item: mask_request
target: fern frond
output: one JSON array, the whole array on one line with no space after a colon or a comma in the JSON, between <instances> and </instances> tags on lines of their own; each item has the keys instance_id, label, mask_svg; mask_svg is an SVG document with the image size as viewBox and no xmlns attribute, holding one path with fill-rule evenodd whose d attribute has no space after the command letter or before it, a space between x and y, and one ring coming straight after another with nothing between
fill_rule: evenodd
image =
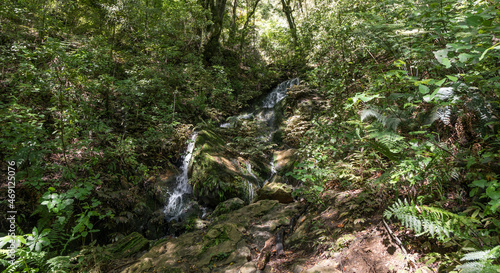
<instances>
[{"instance_id":1,"label":"fern frond","mask_svg":"<svg viewBox=\"0 0 500 273\"><path fill-rule=\"evenodd\" d=\"M47 259L47 264L49 267L49 271L50 273L67 272L70 267L71 267L70 260L70 256L57 256L48 260Z\"/></svg>"},{"instance_id":2,"label":"fern frond","mask_svg":"<svg viewBox=\"0 0 500 273\"><path fill-rule=\"evenodd\" d=\"M369 108L371 109L366 109L362 110L360 114L361 120L362 121L364 121L369 118L372 117L378 120L382 116L377 110L373 109Z\"/></svg>"},{"instance_id":3,"label":"fern frond","mask_svg":"<svg viewBox=\"0 0 500 273\"><path fill-rule=\"evenodd\" d=\"M455 214L440 208L421 206L418 210L413 202L409 203L405 198L404 202L400 200L397 201L383 213L388 220L392 217L396 217L404 226L414 230L417 235L428 234L431 238L436 238L442 241L448 241L451 237L456 236L465 239L470 239L469 235L465 230L469 228L474 229L479 222L476 220L468 217Z\"/></svg>"},{"instance_id":4,"label":"fern frond","mask_svg":"<svg viewBox=\"0 0 500 273\"><path fill-rule=\"evenodd\" d=\"M461 259L461 261L468 261L467 263L457 266L455 269L463 273L476 272L495 272L495 273L500 271L500 265L496 265L491 263L500 257L500 246L496 246L495 248L488 250L480 251L476 251L465 254Z\"/></svg>"},{"instance_id":5,"label":"fern frond","mask_svg":"<svg viewBox=\"0 0 500 273\"><path fill-rule=\"evenodd\" d=\"M437 107L432 110L428 118L427 117L426 125L430 125L437 120L441 120L445 125L449 125L450 123L450 119L452 111L451 110L449 106L444 106L446 107Z\"/></svg>"},{"instance_id":6,"label":"fern frond","mask_svg":"<svg viewBox=\"0 0 500 273\"><path fill-rule=\"evenodd\" d=\"M461 273L472 273L483 272L484 266L482 263L478 262L470 262L466 263L457 267L457 268L455 269L460 270Z\"/></svg>"},{"instance_id":7,"label":"fern frond","mask_svg":"<svg viewBox=\"0 0 500 273\"><path fill-rule=\"evenodd\" d=\"M461 261L468 261L483 260L489 258L490 249L485 251L477 251L468 253L464 255L461 259Z\"/></svg>"},{"instance_id":8,"label":"fern frond","mask_svg":"<svg viewBox=\"0 0 500 273\"><path fill-rule=\"evenodd\" d=\"M386 128L396 131L397 128L402 121L402 119L398 117L390 115L391 116L387 116L380 112L376 109L372 108L369 108L362 110L360 114L361 121L365 121L365 120L370 118L374 118Z\"/></svg>"}]
</instances>

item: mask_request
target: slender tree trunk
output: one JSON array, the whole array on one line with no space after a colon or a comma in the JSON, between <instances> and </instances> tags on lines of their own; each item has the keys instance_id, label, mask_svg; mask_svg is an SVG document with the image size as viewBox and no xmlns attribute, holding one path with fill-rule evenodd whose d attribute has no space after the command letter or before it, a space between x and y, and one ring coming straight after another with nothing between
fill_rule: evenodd
<instances>
[{"instance_id":1,"label":"slender tree trunk","mask_svg":"<svg viewBox=\"0 0 500 273\"><path fill-rule=\"evenodd\" d=\"M298 40L297 36L297 32L296 27L292 13L293 11L291 7L291 5L290 0L281 0L284 14L285 13L290 30L291 35L293 40L294 47L297 47Z\"/></svg>"},{"instance_id":2,"label":"slender tree trunk","mask_svg":"<svg viewBox=\"0 0 500 273\"><path fill-rule=\"evenodd\" d=\"M256 9L260 0L256 0L253 6L252 5L252 9L249 14L248 14L242 30L241 29L240 44L240 50L244 49L243 48L244 41L245 39L248 26L249 23L256 11Z\"/></svg>"},{"instance_id":3,"label":"slender tree trunk","mask_svg":"<svg viewBox=\"0 0 500 273\"><path fill-rule=\"evenodd\" d=\"M237 29L236 20L237 14L237 9L238 1L236 0L234 0L233 3L232 17L232 21L230 26L228 42L235 42L236 37L235 39Z\"/></svg>"},{"instance_id":4,"label":"slender tree trunk","mask_svg":"<svg viewBox=\"0 0 500 273\"><path fill-rule=\"evenodd\" d=\"M223 21L225 10L227 0L209 0L204 3L205 5L204 7L210 9L212 18L213 25L209 27L210 36L208 41L205 47L204 54L206 60L209 61L215 54L216 56L220 49L220 44L219 40L222 33L223 25Z\"/></svg>"}]
</instances>

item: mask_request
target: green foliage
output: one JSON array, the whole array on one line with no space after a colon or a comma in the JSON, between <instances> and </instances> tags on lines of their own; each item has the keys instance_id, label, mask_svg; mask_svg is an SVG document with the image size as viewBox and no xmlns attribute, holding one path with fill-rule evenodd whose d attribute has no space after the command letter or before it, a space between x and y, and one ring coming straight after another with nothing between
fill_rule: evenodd
<instances>
[{"instance_id":1,"label":"green foliage","mask_svg":"<svg viewBox=\"0 0 500 273\"><path fill-rule=\"evenodd\" d=\"M498 272L500 269L500 265L494 263L500 256L500 246L497 246L492 249L481 251L475 251L464 254L460 261L467 262L455 268L459 270L463 273L482 272Z\"/></svg>"},{"instance_id":2,"label":"green foliage","mask_svg":"<svg viewBox=\"0 0 500 273\"><path fill-rule=\"evenodd\" d=\"M31 234L11 236L7 236L0 238L0 263L6 268L1 272L46 272L50 273L65 272L70 269L69 256L54 256L48 251L52 246L49 237L50 229L46 229L41 232L35 227Z\"/></svg>"},{"instance_id":3,"label":"green foliage","mask_svg":"<svg viewBox=\"0 0 500 273\"><path fill-rule=\"evenodd\" d=\"M455 237L462 239L467 239L471 238L470 232L477 229L479 221L465 216L461 216L447 211L443 209L425 206L416 206L413 202L409 203L406 199L403 203L400 199L384 212L384 217L389 219L393 216L402 222L403 225L414 230L417 235L427 235L445 242Z\"/></svg>"}]
</instances>

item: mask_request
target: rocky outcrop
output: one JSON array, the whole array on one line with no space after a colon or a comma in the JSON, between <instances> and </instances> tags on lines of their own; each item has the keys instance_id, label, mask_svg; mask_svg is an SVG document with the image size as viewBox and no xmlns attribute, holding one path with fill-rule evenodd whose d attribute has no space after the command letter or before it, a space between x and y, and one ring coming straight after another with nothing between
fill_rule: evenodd
<instances>
[{"instance_id":1,"label":"rocky outcrop","mask_svg":"<svg viewBox=\"0 0 500 273\"><path fill-rule=\"evenodd\" d=\"M281 203L290 203L294 201L294 199L292 196L293 188L289 185L283 183L273 182L265 185L265 186L258 190L258 199L261 200L267 199L272 200L276 200L280 202Z\"/></svg>"},{"instance_id":2,"label":"rocky outcrop","mask_svg":"<svg viewBox=\"0 0 500 273\"><path fill-rule=\"evenodd\" d=\"M245 202L239 198L233 198L219 204L211 215L211 217L214 217L219 215L228 213L228 212L242 208L245 204Z\"/></svg>"},{"instance_id":3,"label":"rocky outcrop","mask_svg":"<svg viewBox=\"0 0 500 273\"><path fill-rule=\"evenodd\" d=\"M193 187L193 193L198 201L210 207L215 207L220 203L232 198L236 197L249 202L253 193L254 189L259 182L258 171L254 174L249 172L248 164L255 168L258 164L235 155L225 146L226 140L214 131L208 130L204 130L199 133L196 144L196 149L193 156L194 160L191 169L191 175L190 182Z\"/></svg>"},{"instance_id":4,"label":"rocky outcrop","mask_svg":"<svg viewBox=\"0 0 500 273\"><path fill-rule=\"evenodd\" d=\"M211 225L206 231L196 231L184 234L176 238L169 239L158 244L134 263L121 271L125 273L146 272L152 271L159 272L235 272L256 272L257 266L256 262L258 254L265 246L265 242L274 236L280 227L288 225L293 217L297 214L300 208L300 203L282 204L275 200L262 200L218 217L216 222ZM271 251L274 246L267 246Z\"/></svg>"}]
</instances>

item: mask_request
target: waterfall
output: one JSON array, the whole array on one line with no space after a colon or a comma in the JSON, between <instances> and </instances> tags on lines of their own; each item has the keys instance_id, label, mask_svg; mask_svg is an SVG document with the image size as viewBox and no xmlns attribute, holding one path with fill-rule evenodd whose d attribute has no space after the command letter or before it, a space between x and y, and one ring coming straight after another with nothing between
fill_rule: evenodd
<instances>
[{"instance_id":1,"label":"waterfall","mask_svg":"<svg viewBox=\"0 0 500 273\"><path fill-rule=\"evenodd\" d=\"M247 191L246 195L249 203L251 203L253 200L255 196L255 189L253 183L248 181L249 180L245 180L246 190Z\"/></svg>"},{"instance_id":2,"label":"waterfall","mask_svg":"<svg viewBox=\"0 0 500 273\"><path fill-rule=\"evenodd\" d=\"M246 168L249 174L256 180L258 180L258 179L254 173L253 174L251 163L248 161L247 160Z\"/></svg>"},{"instance_id":3,"label":"waterfall","mask_svg":"<svg viewBox=\"0 0 500 273\"><path fill-rule=\"evenodd\" d=\"M229 117L225 123L220 124L220 128L235 128L240 120L250 120L252 119L262 124L261 131L259 138L265 142L271 142L273 135L277 130L276 125L275 111L274 107L287 96L287 89L295 85L298 85L300 81L299 78L295 78L283 82L276 87L263 99L260 107L256 106L251 112L243 113L238 116ZM252 181L244 180L247 193L246 195L250 202L253 200L255 192L255 187ZM264 183L264 185L270 181L277 174L274 159L270 160L271 173L268 179ZM246 167L249 174L254 178L256 182L260 180L252 173L250 162L247 162Z\"/></svg>"},{"instance_id":4,"label":"waterfall","mask_svg":"<svg viewBox=\"0 0 500 273\"><path fill-rule=\"evenodd\" d=\"M198 132L195 132L191 137L191 138L185 153L182 158L182 164L180 168L181 172L176 178L176 185L173 190L169 190L168 195L168 199L167 204L164 209L164 211L167 221L178 220L182 213L188 209L188 201L187 195L191 195L192 189L188 182L188 173L189 165L195 145L195 141L198 135Z\"/></svg>"},{"instance_id":5,"label":"waterfall","mask_svg":"<svg viewBox=\"0 0 500 273\"><path fill-rule=\"evenodd\" d=\"M274 158L272 158L270 162L270 167L271 173L269 177L264 183L264 185L271 181L274 175L276 175L277 171L276 172L276 167L274 162Z\"/></svg>"},{"instance_id":6,"label":"waterfall","mask_svg":"<svg viewBox=\"0 0 500 273\"><path fill-rule=\"evenodd\" d=\"M295 85L299 84L299 80L298 78L294 78L294 79L283 82L275 88L272 91L268 96L264 99L262 107L264 108L271 109L279 102L286 97L286 95L287 89Z\"/></svg>"}]
</instances>

